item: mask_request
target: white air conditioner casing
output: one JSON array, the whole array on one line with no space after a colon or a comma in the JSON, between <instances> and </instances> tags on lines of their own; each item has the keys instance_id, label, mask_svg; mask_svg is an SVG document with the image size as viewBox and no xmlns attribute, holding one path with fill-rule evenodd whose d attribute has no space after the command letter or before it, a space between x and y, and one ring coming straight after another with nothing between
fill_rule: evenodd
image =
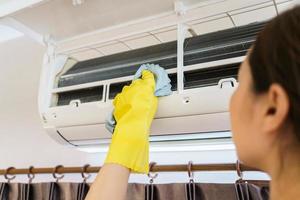
<instances>
[{"instance_id":1,"label":"white air conditioner casing","mask_svg":"<svg viewBox=\"0 0 300 200\"><path fill-rule=\"evenodd\" d=\"M238 82L232 77L231 79L220 80L218 85L184 90L180 93L175 91L169 96L159 98L158 106L158 110L151 128L151 136L164 135L174 135L179 134L209 132L226 131L230 130L228 107L230 98L236 87ZM111 137L111 133L106 130L105 125L105 121L112 109L112 100L86 103L75 102L69 105L53 107L49 106L44 108L41 112L44 127L48 134L57 141L64 144L70 144L78 146L96 144L102 141L108 141ZM240 63L243 57L238 58L218 61L190 66L185 68L195 69L203 67L223 65L227 63ZM51 83L49 80L55 80L56 75L59 74L59 68L64 69L59 65L61 61L55 62L55 59L52 64L45 66L52 68L55 73L50 76L46 82ZM53 88L47 93L42 96L49 97L42 102L50 106L51 97L53 91L57 92L58 90L46 84L43 88ZM107 85L116 81L132 80L132 77L120 78L97 83ZM60 60L65 58L57 58Z\"/></svg>"},{"instance_id":2,"label":"white air conditioner casing","mask_svg":"<svg viewBox=\"0 0 300 200\"><path fill-rule=\"evenodd\" d=\"M43 125L47 133L54 139L62 144L80 147L91 146L96 146L100 144L108 144L112 135L105 127L105 123L106 119L113 108L112 103L112 99L109 98L111 85L113 84L132 80L133 76L121 76L103 80L87 82L68 86L58 87L58 79L63 76L66 80L74 78L64 74L79 62L69 56L50 54L45 55L41 78L39 96L39 110ZM197 86L185 87L185 79L177 79L177 85L183 85L183 89L176 90L169 96L159 98L158 105L158 109L150 131L150 141L154 142L187 140L201 138L200 134L205 133L208 138L210 136L206 134L213 132L214 138L219 137L230 137L230 132L226 135L220 133L222 133L230 131L229 103L230 99L238 84L235 76L217 79L216 83L212 84ZM102 94L101 100L86 102L81 102L80 99L73 99L67 104L58 106L57 101L58 95L65 92L70 92L93 87L101 87ZM208 61L184 66L182 69L183 76L187 73L203 69L221 69L225 66L232 65L238 65L244 60L245 54L238 56L231 56L230 58L218 59ZM165 69L170 74L179 73L179 71L176 67ZM226 48L230 50L231 47L226 38L226 45L217 48L222 49ZM233 45L240 45L243 49L245 44L238 39ZM253 42L253 38L247 36L245 42ZM215 46L204 48L204 50L214 50ZM90 72L79 72L82 77ZM244 31L252 28L246 27ZM219 77L209 77L216 79Z\"/></svg>"}]
</instances>

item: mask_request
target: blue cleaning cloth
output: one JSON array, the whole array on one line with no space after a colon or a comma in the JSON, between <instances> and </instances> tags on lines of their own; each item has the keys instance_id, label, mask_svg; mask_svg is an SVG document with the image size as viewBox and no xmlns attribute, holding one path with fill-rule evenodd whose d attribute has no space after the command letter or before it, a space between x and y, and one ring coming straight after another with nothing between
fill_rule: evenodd
<instances>
[{"instance_id":1,"label":"blue cleaning cloth","mask_svg":"<svg viewBox=\"0 0 300 200\"><path fill-rule=\"evenodd\" d=\"M172 87L170 83L171 81L168 76L167 72L163 68L158 65L152 64L142 64L135 74L133 80L135 80L141 77L142 76L142 72L143 70L147 70L151 71L154 75L156 80L156 86L154 95L158 97L171 95L170 94L172 93L171 87ZM113 115L114 110L112 110L106 120L106 128L109 132L113 133L116 123L115 119Z\"/></svg>"},{"instance_id":2,"label":"blue cleaning cloth","mask_svg":"<svg viewBox=\"0 0 300 200\"><path fill-rule=\"evenodd\" d=\"M163 96L167 96L171 94L172 93L171 88L172 87L170 83L171 81L168 76L167 72L163 68L158 65L152 64L142 64L134 76L134 81L142 76L142 71L147 70L151 71L154 75L156 80L155 96L159 97Z\"/></svg>"}]
</instances>

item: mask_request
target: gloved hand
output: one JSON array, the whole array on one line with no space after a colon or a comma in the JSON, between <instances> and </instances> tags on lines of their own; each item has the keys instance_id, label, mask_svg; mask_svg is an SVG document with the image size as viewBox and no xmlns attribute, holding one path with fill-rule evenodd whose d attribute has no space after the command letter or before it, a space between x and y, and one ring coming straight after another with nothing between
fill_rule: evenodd
<instances>
[{"instance_id":1,"label":"gloved hand","mask_svg":"<svg viewBox=\"0 0 300 200\"><path fill-rule=\"evenodd\" d=\"M165 96L172 94L172 86L170 83L171 81L169 77L168 78L168 74L163 68L158 65L147 63L149 64L144 64L140 66L138 70L135 74L133 80L135 80L141 77L144 70L147 70L154 74L156 80L155 81L155 90L154 95L158 97ZM112 133L113 133L116 125L116 121L113 115L113 111L107 116L105 125L107 130Z\"/></svg>"},{"instance_id":2,"label":"gloved hand","mask_svg":"<svg viewBox=\"0 0 300 200\"><path fill-rule=\"evenodd\" d=\"M155 87L155 82L154 75L150 72L144 69L141 79L134 80L130 86L125 86L120 94L116 96L113 102L115 108L114 112L114 116L117 122L117 124L112 137L112 141L106 158L105 163L112 163L119 164L128 168L137 173L148 173L149 169L149 130L157 109L157 105L158 101L156 96L154 95Z\"/></svg>"}]
</instances>

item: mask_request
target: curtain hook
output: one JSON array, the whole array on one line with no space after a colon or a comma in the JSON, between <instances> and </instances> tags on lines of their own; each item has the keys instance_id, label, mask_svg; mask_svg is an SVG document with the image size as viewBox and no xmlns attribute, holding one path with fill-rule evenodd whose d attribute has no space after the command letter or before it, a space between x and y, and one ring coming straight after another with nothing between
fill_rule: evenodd
<instances>
[{"instance_id":1,"label":"curtain hook","mask_svg":"<svg viewBox=\"0 0 300 200\"><path fill-rule=\"evenodd\" d=\"M56 183L60 182L58 181L64 178L64 175L59 176L57 175L58 173L57 172L59 168L63 168L65 166L61 165L57 165L54 169L52 175L55 180L56 178Z\"/></svg>"},{"instance_id":2,"label":"curtain hook","mask_svg":"<svg viewBox=\"0 0 300 200\"><path fill-rule=\"evenodd\" d=\"M35 174L32 172L34 168L34 166L30 166L29 169L29 174L28 172L27 176L29 179L29 184L31 184L33 179L35 178Z\"/></svg>"},{"instance_id":3,"label":"curtain hook","mask_svg":"<svg viewBox=\"0 0 300 200\"><path fill-rule=\"evenodd\" d=\"M242 181L243 181L243 173L241 168L241 164L239 160L237 160L236 163L236 171L239 178L238 182L239 180L239 182Z\"/></svg>"},{"instance_id":4,"label":"curtain hook","mask_svg":"<svg viewBox=\"0 0 300 200\"><path fill-rule=\"evenodd\" d=\"M9 171L15 169L14 167L10 167L6 169L5 172L4 177L7 181L7 183L11 183L9 182L16 178L16 175L14 175L10 177L8 177L8 174L10 174Z\"/></svg>"},{"instance_id":5,"label":"curtain hook","mask_svg":"<svg viewBox=\"0 0 300 200\"><path fill-rule=\"evenodd\" d=\"M190 161L188 163L188 173L189 181L190 183L194 183L194 174L192 170L192 167L193 163L194 162Z\"/></svg>"},{"instance_id":6,"label":"curtain hook","mask_svg":"<svg viewBox=\"0 0 300 200\"><path fill-rule=\"evenodd\" d=\"M87 179L89 179L91 176L92 175L87 172L88 167L90 167L90 165L88 164L84 165L82 168L81 175L83 179L83 183L86 183Z\"/></svg>"},{"instance_id":7,"label":"curtain hook","mask_svg":"<svg viewBox=\"0 0 300 200\"><path fill-rule=\"evenodd\" d=\"M150 180L150 184L153 184L155 178L157 178L158 174L159 173L152 173L151 175L151 172L153 168L156 164L156 162L150 162L149 166L149 170L148 177L150 178L149 182Z\"/></svg>"}]
</instances>

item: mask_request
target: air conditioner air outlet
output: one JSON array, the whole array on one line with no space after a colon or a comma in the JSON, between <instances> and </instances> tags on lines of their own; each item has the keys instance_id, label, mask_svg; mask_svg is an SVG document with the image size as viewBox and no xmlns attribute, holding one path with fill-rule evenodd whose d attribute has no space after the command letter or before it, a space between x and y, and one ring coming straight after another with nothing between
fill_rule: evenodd
<instances>
[{"instance_id":1,"label":"air conditioner air outlet","mask_svg":"<svg viewBox=\"0 0 300 200\"><path fill-rule=\"evenodd\" d=\"M196 115L192 116L180 117L158 119L154 119L150 132L150 142L175 141L185 141L198 139L205 139L221 137L226 138L230 138L230 133L222 134L226 131L230 130L230 127L228 126L229 116L228 112L222 113L216 113L205 115ZM62 127L57 129L59 132L61 137L68 142L76 146L92 144L109 144L112 134L107 131L104 124L95 124L91 125L74 126L66 127ZM211 125L214 124L215 120L219 120L219 124L215 125L213 129ZM174 123L181 126L174 126ZM190 137L185 137L186 133ZM215 134L207 134L213 132Z\"/></svg>"}]
</instances>

